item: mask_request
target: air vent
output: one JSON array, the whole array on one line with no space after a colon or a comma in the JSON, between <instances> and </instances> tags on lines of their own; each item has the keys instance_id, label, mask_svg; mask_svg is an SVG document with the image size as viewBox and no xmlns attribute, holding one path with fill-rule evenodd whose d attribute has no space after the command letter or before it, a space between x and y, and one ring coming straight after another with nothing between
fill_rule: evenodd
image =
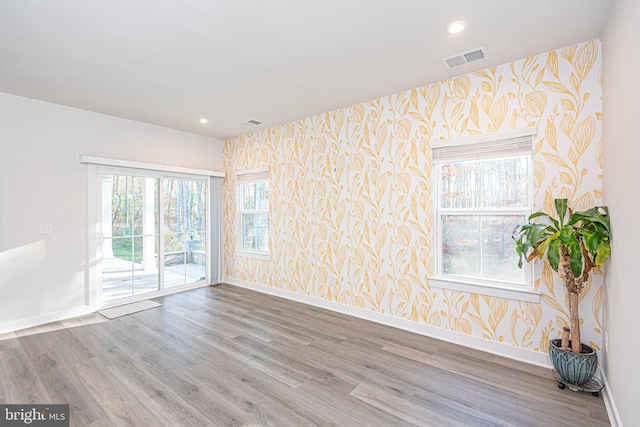
<instances>
[{"instance_id":1,"label":"air vent","mask_svg":"<svg viewBox=\"0 0 640 427\"><path fill-rule=\"evenodd\" d=\"M253 126L262 124L262 122L258 120L252 119L247 121L246 124L249 125Z\"/></svg>"},{"instance_id":2,"label":"air vent","mask_svg":"<svg viewBox=\"0 0 640 427\"><path fill-rule=\"evenodd\" d=\"M441 60L448 69L452 69L464 65L480 61L486 59L487 55L486 47L482 47L473 50L452 56Z\"/></svg>"}]
</instances>

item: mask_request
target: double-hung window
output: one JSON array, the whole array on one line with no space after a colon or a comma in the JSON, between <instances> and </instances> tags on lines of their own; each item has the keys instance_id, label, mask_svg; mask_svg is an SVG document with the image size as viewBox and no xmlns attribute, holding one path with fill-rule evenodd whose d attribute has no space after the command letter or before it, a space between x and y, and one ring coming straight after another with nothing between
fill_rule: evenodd
<instances>
[{"instance_id":1,"label":"double-hung window","mask_svg":"<svg viewBox=\"0 0 640 427\"><path fill-rule=\"evenodd\" d=\"M530 266L519 269L512 232L517 224L526 223L532 210L532 130L525 130L502 134L487 135L465 140L438 142L432 145L437 176L436 207L436 230L437 239L436 276L430 280L431 286L536 302L538 298L531 286Z\"/></svg>"},{"instance_id":2,"label":"double-hung window","mask_svg":"<svg viewBox=\"0 0 640 427\"><path fill-rule=\"evenodd\" d=\"M238 224L238 234L239 238L238 247L239 255L251 256L260 258L269 256L269 201L268 170L252 170L237 173Z\"/></svg>"}]
</instances>

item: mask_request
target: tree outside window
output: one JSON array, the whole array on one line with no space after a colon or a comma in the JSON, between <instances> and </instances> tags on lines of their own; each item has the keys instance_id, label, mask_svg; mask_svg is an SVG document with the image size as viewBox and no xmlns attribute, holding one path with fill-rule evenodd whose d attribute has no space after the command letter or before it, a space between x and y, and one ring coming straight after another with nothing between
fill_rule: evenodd
<instances>
[{"instance_id":1,"label":"tree outside window","mask_svg":"<svg viewBox=\"0 0 640 427\"><path fill-rule=\"evenodd\" d=\"M240 246L241 250L264 252L269 252L269 189L267 180L256 180L258 181L239 182L238 187L239 224Z\"/></svg>"}]
</instances>

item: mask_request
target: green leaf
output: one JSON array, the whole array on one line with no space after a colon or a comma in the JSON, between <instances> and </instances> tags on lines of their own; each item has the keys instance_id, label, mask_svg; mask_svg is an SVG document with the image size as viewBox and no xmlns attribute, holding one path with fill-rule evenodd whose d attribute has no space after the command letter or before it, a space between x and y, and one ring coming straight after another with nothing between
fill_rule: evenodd
<instances>
[{"instance_id":1,"label":"green leaf","mask_svg":"<svg viewBox=\"0 0 640 427\"><path fill-rule=\"evenodd\" d=\"M555 199L555 206L556 210L559 220L560 223L560 227L562 227L564 223L564 219L566 215L567 209L567 199Z\"/></svg>"},{"instance_id":2,"label":"green leaf","mask_svg":"<svg viewBox=\"0 0 640 427\"><path fill-rule=\"evenodd\" d=\"M559 264L560 258L560 240L556 238L550 241L548 245L547 254L547 258L552 269L557 272Z\"/></svg>"},{"instance_id":3,"label":"green leaf","mask_svg":"<svg viewBox=\"0 0 640 427\"><path fill-rule=\"evenodd\" d=\"M526 235L526 231L529 227L528 223L527 225L516 225L513 230L512 234L512 238L516 243L516 251L519 257L518 266L522 269L523 262L523 258L527 259L526 258L528 252L531 248L528 241L525 239Z\"/></svg>"},{"instance_id":4,"label":"green leaf","mask_svg":"<svg viewBox=\"0 0 640 427\"><path fill-rule=\"evenodd\" d=\"M594 265L599 268L603 265L606 260L610 257L611 251L611 247L608 241L603 241L598 248L594 262Z\"/></svg>"},{"instance_id":5,"label":"green leaf","mask_svg":"<svg viewBox=\"0 0 640 427\"><path fill-rule=\"evenodd\" d=\"M576 238L575 238L570 241L569 245L570 252L569 256L571 269L574 277L578 277L582 275L583 261L582 252L581 254L580 244Z\"/></svg>"},{"instance_id":6,"label":"green leaf","mask_svg":"<svg viewBox=\"0 0 640 427\"><path fill-rule=\"evenodd\" d=\"M518 255L519 259L518 260L518 267L521 268L522 268L523 262L522 257L523 259L522 252L522 247L519 245L516 246L516 251Z\"/></svg>"},{"instance_id":7,"label":"green leaf","mask_svg":"<svg viewBox=\"0 0 640 427\"><path fill-rule=\"evenodd\" d=\"M596 207L580 212L576 212L571 216L570 224L574 224L580 221L597 224L599 224L607 230L608 234L610 230L610 218L608 213L608 209L605 205L605 207Z\"/></svg>"},{"instance_id":8,"label":"green leaf","mask_svg":"<svg viewBox=\"0 0 640 427\"><path fill-rule=\"evenodd\" d=\"M526 234L528 239L529 244L533 247L537 247L542 242L540 241L546 233L549 226L542 224L530 224Z\"/></svg>"},{"instance_id":9,"label":"green leaf","mask_svg":"<svg viewBox=\"0 0 640 427\"><path fill-rule=\"evenodd\" d=\"M544 212L535 212L528 217L529 220L534 219L540 217L546 217L550 219L552 218L546 213Z\"/></svg>"},{"instance_id":10,"label":"green leaf","mask_svg":"<svg viewBox=\"0 0 640 427\"><path fill-rule=\"evenodd\" d=\"M537 212L535 213L534 213L529 216L529 220L531 220L540 217L546 217L555 227L557 229L559 228L559 224L558 221L544 212Z\"/></svg>"},{"instance_id":11,"label":"green leaf","mask_svg":"<svg viewBox=\"0 0 640 427\"><path fill-rule=\"evenodd\" d=\"M605 226L599 223L594 222L590 224L592 229L600 235L602 239L608 240L609 239L611 235L609 229Z\"/></svg>"},{"instance_id":12,"label":"green leaf","mask_svg":"<svg viewBox=\"0 0 640 427\"><path fill-rule=\"evenodd\" d=\"M540 258L543 258L543 256L549 245L552 241L557 239L559 235L559 231L547 237L537 248L538 253Z\"/></svg>"},{"instance_id":13,"label":"green leaf","mask_svg":"<svg viewBox=\"0 0 640 427\"><path fill-rule=\"evenodd\" d=\"M571 242L571 241L576 239L573 226L569 225L564 225L560 230L559 240L566 246L570 246Z\"/></svg>"},{"instance_id":14,"label":"green leaf","mask_svg":"<svg viewBox=\"0 0 640 427\"><path fill-rule=\"evenodd\" d=\"M586 247L590 254L595 254L599 247L602 240L601 236L597 232L593 232L589 230L582 230L582 235L584 239Z\"/></svg>"}]
</instances>

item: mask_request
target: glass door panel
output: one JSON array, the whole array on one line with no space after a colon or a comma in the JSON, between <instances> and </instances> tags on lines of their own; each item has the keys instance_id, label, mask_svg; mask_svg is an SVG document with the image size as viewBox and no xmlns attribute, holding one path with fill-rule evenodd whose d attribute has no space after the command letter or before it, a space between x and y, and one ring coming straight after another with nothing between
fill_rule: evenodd
<instances>
[{"instance_id":1,"label":"glass door panel","mask_svg":"<svg viewBox=\"0 0 640 427\"><path fill-rule=\"evenodd\" d=\"M166 288L200 281L206 279L206 182L197 180L169 179L164 180L164 265L164 282Z\"/></svg>"},{"instance_id":2,"label":"glass door panel","mask_svg":"<svg viewBox=\"0 0 640 427\"><path fill-rule=\"evenodd\" d=\"M156 248L159 237L159 179L131 175L106 174L102 175L102 233L104 237L102 245L102 301L109 301L152 291L157 291L160 285L156 254Z\"/></svg>"}]
</instances>

